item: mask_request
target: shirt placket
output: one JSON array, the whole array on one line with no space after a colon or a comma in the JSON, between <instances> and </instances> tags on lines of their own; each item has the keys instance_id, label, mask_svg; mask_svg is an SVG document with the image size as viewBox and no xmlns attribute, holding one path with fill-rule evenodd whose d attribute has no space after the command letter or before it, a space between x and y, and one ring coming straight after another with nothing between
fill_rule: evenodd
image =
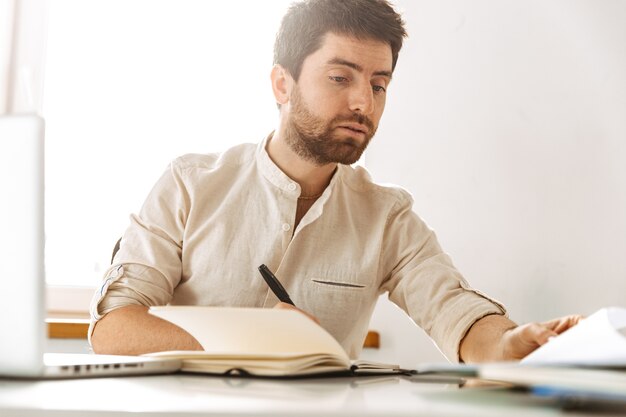
<instances>
[{"instance_id":1,"label":"shirt placket","mask_svg":"<svg viewBox=\"0 0 626 417\"><path fill-rule=\"evenodd\" d=\"M295 197L295 201L288 197L288 203L284 205L284 209L281 213L281 222L280 229L282 245L281 256L281 264L292 240L294 230L296 210L297 208L297 197ZM299 186L293 182L286 186L290 193L297 194Z\"/></svg>"}]
</instances>

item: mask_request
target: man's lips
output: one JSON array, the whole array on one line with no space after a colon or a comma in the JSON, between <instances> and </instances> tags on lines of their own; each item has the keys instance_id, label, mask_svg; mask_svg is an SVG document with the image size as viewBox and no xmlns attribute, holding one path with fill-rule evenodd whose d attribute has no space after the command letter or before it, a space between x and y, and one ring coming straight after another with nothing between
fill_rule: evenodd
<instances>
[{"instance_id":1,"label":"man's lips","mask_svg":"<svg viewBox=\"0 0 626 417\"><path fill-rule=\"evenodd\" d=\"M338 127L351 130L352 131L366 135L368 134L369 130L370 129L366 126L358 123L343 123L338 126Z\"/></svg>"}]
</instances>

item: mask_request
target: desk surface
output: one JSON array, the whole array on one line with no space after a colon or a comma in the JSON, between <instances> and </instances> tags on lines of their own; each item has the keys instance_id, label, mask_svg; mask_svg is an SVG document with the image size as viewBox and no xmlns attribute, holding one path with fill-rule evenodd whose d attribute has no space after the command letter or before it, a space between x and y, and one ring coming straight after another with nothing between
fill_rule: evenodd
<instances>
[{"instance_id":1,"label":"desk surface","mask_svg":"<svg viewBox=\"0 0 626 417\"><path fill-rule=\"evenodd\" d=\"M455 384L417 382L401 377L351 378L279 381L273 380L239 379L177 374L165 376L145 376L47 381L33 381L0 379L0 416L74 416L89 417L120 416L264 416L435 416L554 416L564 414L554 402L530 398L521 393L515 393L496 388L460 388Z\"/></svg>"}]
</instances>

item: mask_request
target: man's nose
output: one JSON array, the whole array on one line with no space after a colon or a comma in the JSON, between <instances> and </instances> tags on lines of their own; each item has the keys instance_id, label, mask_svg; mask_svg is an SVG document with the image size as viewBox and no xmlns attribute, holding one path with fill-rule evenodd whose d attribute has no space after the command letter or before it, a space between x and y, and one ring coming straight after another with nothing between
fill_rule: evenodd
<instances>
[{"instance_id":1,"label":"man's nose","mask_svg":"<svg viewBox=\"0 0 626 417\"><path fill-rule=\"evenodd\" d=\"M355 113L360 113L366 115L373 113L374 101L372 86L368 83L360 83L359 85L355 85L351 93L349 106L351 111Z\"/></svg>"}]
</instances>

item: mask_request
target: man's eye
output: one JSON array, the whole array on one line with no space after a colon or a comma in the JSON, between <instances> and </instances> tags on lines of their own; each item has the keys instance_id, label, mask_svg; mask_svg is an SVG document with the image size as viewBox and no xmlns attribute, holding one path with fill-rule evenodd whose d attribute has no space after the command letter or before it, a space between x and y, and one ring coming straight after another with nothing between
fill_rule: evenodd
<instances>
[{"instance_id":1,"label":"man's eye","mask_svg":"<svg viewBox=\"0 0 626 417\"><path fill-rule=\"evenodd\" d=\"M345 77L339 76L329 76L329 79L333 81L338 83L342 83L347 81L349 80Z\"/></svg>"},{"instance_id":2,"label":"man's eye","mask_svg":"<svg viewBox=\"0 0 626 417\"><path fill-rule=\"evenodd\" d=\"M386 92L386 88L380 85L374 85L372 87L375 92Z\"/></svg>"}]
</instances>

